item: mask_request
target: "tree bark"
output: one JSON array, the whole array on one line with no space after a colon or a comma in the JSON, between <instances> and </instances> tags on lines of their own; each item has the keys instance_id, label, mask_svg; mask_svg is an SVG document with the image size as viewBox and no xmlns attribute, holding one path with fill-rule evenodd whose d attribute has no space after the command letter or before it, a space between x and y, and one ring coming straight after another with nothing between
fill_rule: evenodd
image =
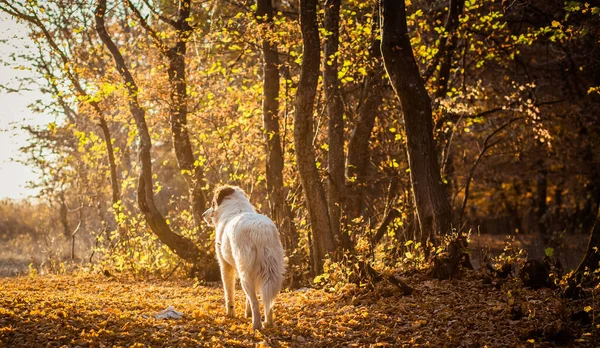
<instances>
[{"instance_id":1,"label":"tree bark","mask_svg":"<svg viewBox=\"0 0 600 348\"><path fill-rule=\"evenodd\" d=\"M465 0L450 0L448 14L444 28L447 35L447 38L441 38L441 44L438 53L442 58L437 80L438 86L435 93L436 97L439 98L445 96L447 90L452 62L452 57L457 44L456 30L458 27L460 14L462 14Z\"/></svg>"},{"instance_id":2,"label":"tree bark","mask_svg":"<svg viewBox=\"0 0 600 348\"><path fill-rule=\"evenodd\" d=\"M128 93L128 105L131 113L135 120L138 129L140 145L139 156L141 167L137 193L138 203L148 225L161 241L179 256L191 262L198 263L202 257L202 253L192 241L173 232L155 205L153 194L152 176L151 139L145 119L145 112L138 100L138 87L126 65L122 55L108 33L105 24L106 0L99 0L95 12L96 30L102 41L113 57L118 71L125 83Z\"/></svg>"},{"instance_id":3,"label":"tree bark","mask_svg":"<svg viewBox=\"0 0 600 348\"><path fill-rule=\"evenodd\" d=\"M373 62L373 68L369 70L364 82L362 104L359 109L359 115L356 124L349 140L346 169L346 176L348 180L349 191L347 197L346 212L348 221L352 222L362 214L362 208L366 191L369 157L369 142L374 125L378 109L382 102L384 85L383 81L384 69L381 59L380 40L376 37L373 41L369 50L371 59ZM375 27L373 32L376 33Z\"/></svg>"},{"instance_id":4,"label":"tree bark","mask_svg":"<svg viewBox=\"0 0 600 348\"><path fill-rule=\"evenodd\" d=\"M71 232L68 219L68 208L64 192L60 192L58 196L59 196L59 206L60 204L59 211L60 221L63 228L63 234L65 238L69 238L71 234Z\"/></svg>"},{"instance_id":5,"label":"tree bark","mask_svg":"<svg viewBox=\"0 0 600 348\"><path fill-rule=\"evenodd\" d=\"M459 24L459 17L463 12L465 0L450 0L448 13L444 27L444 32L446 36L440 38L440 43L438 52L433 60L434 62L426 73L429 77L437 67L437 63L441 58L441 61L437 76L436 87L434 94L436 99L442 99L447 93L454 53L458 40L456 32ZM441 151L449 152L449 142L452 132L441 132L438 138L436 147ZM434 125L434 131L438 130L447 122L448 118L447 112L443 112ZM447 164L452 165L451 152L445 155L448 159ZM442 175L450 176L452 169L444 173L445 166L442 167Z\"/></svg>"},{"instance_id":6,"label":"tree bark","mask_svg":"<svg viewBox=\"0 0 600 348\"><path fill-rule=\"evenodd\" d=\"M550 243L552 231L548 231L547 226L547 202L548 185L547 172L544 166L543 161L539 161L541 168L539 172L536 181L535 215L537 228L537 232L541 234L545 244L548 245L549 241Z\"/></svg>"},{"instance_id":7,"label":"tree bark","mask_svg":"<svg viewBox=\"0 0 600 348\"><path fill-rule=\"evenodd\" d=\"M268 37L273 28L273 8L271 0L257 0L256 18L258 22L265 25L262 42L263 64L263 121L267 158L266 171L267 187L271 216L278 226L283 243L288 256L292 256L298 245L297 231L293 223L293 215L290 207L287 203L283 177L284 160L278 119L279 105L279 58L276 44Z\"/></svg>"},{"instance_id":8,"label":"tree bark","mask_svg":"<svg viewBox=\"0 0 600 348\"><path fill-rule=\"evenodd\" d=\"M442 183L433 137L431 102L426 90L413 54L407 29L405 6L405 1L382 0L383 19L381 47L385 66L392 85L400 101L404 118L411 183L422 240L430 239L434 241L437 235L445 234L451 231L451 210L449 200Z\"/></svg>"},{"instance_id":9,"label":"tree bark","mask_svg":"<svg viewBox=\"0 0 600 348\"><path fill-rule=\"evenodd\" d=\"M113 209L118 209L114 206L119 204L120 199L120 186L116 170L116 164L110 129L109 130L108 124L102 114L100 113L101 111L98 105L95 105L96 112L99 114L99 125L102 131L104 140L107 148L107 155L109 163L109 167L111 180L112 197Z\"/></svg>"},{"instance_id":10,"label":"tree bark","mask_svg":"<svg viewBox=\"0 0 600 348\"><path fill-rule=\"evenodd\" d=\"M337 237L344 249L349 250L349 238L345 232L342 236L341 222L343 211L345 180L344 168L345 164L344 143L344 122L343 118L344 108L341 97L338 76L338 56L340 8L341 0L326 0L325 5L324 28L327 33L324 42L323 82L327 111L329 117L328 130L328 208L330 217L332 234Z\"/></svg>"},{"instance_id":11,"label":"tree bark","mask_svg":"<svg viewBox=\"0 0 600 348\"><path fill-rule=\"evenodd\" d=\"M336 250L336 243L332 233L326 198L316 165L315 151L312 144L313 134L313 115L314 103L319 75L320 55L320 47L317 17L316 0L300 0L300 20L303 42L303 58L301 66L301 72L296 95L294 126L294 140L297 164L300 178L305 195L313 235L312 246L313 273L318 274L322 273L324 256Z\"/></svg>"},{"instance_id":12,"label":"tree bark","mask_svg":"<svg viewBox=\"0 0 600 348\"><path fill-rule=\"evenodd\" d=\"M173 137L173 144L180 169L185 171L185 178L189 188L193 215L196 226L200 230L203 223L202 215L206 207L207 199L202 189L204 178L203 167L196 163L189 137L187 122L188 105L185 54L186 56L187 42L192 30L188 21L190 17L191 0L184 0L180 2L178 17L174 25L176 32L176 45L169 50L167 56L169 60L168 74L171 85L171 125Z\"/></svg>"}]
</instances>

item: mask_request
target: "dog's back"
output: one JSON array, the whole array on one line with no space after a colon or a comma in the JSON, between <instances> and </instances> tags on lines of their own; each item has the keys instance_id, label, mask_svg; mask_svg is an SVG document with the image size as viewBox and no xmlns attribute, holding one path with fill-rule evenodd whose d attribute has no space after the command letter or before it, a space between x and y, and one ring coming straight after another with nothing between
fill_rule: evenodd
<instances>
[{"instance_id":1,"label":"dog's back","mask_svg":"<svg viewBox=\"0 0 600 348\"><path fill-rule=\"evenodd\" d=\"M249 212L240 214L229 222L225 232L226 236L230 238L232 253L236 268L241 278L243 275L255 280L256 287L261 289L264 305L270 307L281 288L284 271L284 251L279 239L277 227L267 216Z\"/></svg>"}]
</instances>

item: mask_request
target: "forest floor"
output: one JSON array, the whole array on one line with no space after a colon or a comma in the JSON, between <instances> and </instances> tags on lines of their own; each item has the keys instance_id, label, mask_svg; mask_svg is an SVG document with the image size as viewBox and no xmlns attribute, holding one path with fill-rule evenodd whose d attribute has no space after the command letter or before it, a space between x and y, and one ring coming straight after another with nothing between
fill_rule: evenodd
<instances>
[{"instance_id":1,"label":"forest floor","mask_svg":"<svg viewBox=\"0 0 600 348\"><path fill-rule=\"evenodd\" d=\"M350 284L333 291L304 288L281 293L275 308L276 327L257 331L250 330L250 319L243 318L243 295L241 290L236 290L236 310L239 318L225 318L222 290L218 284L198 285L191 280L167 281L135 281L97 275L43 276L0 278L0 346L15 347L51 346L166 346L170 347L197 346L246 347L250 346L297 347L313 346L332 347L362 346L503 347L513 346L540 347L560 345L588 347L600 342L598 305L591 296L585 300L569 301L560 298L558 292L548 289L535 290L524 288L514 279L487 284L476 272L469 272L459 280L436 281L419 274L402 278L416 290L410 296L403 296L392 284L381 282L372 287L358 288ZM169 306L184 313L182 319L156 320L153 315ZM574 312L588 313L587 319L578 319Z\"/></svg>"}]
</instances>

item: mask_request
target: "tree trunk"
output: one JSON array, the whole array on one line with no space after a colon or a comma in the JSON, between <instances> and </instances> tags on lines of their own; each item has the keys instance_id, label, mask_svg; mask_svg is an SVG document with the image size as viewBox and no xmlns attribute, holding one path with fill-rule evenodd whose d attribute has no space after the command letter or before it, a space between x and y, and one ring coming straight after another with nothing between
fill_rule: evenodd
<instances>
[{"instance_id":1,"label":"tree trunk","mask_svg":"<svg viewBox=\"0 0 600 348\"><path fill-rule=\"evenodd\" d=\"M202 189L204 182L204 174L203 167L196 161L190 141L187 125L188 104L186 70L186 60L187 42L192 32L192 28L189 23L191 12L191 0L183 0L179 3L176 20L165 19L175 31L175 41L173 46L169 47L156 31L152 28L144 17L131 1L126 2L129 8L139 20L141 25L148 33L169 63L167 69L170 85L170 117L173 145L179 167L188 187L190 198L191 209L195 224L198 230L202 230L203 222L202 215L206 207L207 201L205 193Z\"/></svg>"},{"instance_id":2,"label":"tree trunk","mask_svg":"<svg viewBox=\"0 0 600 348\"><path fill-rule=\"evenodd\" d=\"M63 228L63 234L66 238L70 238L71 234L71 232L68 219L68 208L64 192L60 192L59 197L59 206L60 204L59 211L60 221Z\"/></svg>"},{"instance_id":3,"label":"tree trunk","mask_svg":"<svg viewBox=\"0 0 600 348\"><path fill-rule=\"evenodd\" d=\"M96 105L97 109L96 111L99 115L100 120L99 124L102 131L104 140L107 148L107 155L109 163L110 174L111 180L112 198L113 208L117 209L113 207L120 202L120 186L117 175L116 168L116 163L115 159L114 152L110 130L106 121L101 112L100 108Z\"/></svg>"},{"instance_id":4,"label":"tree trunk","mask_svg":"<svg viewBox=\"0 0 600 348\"><path fill-rule=\"evenodd\" d=\"M135 120L138 129L140 145L139 156L141 164L141 171L138 183L138 204L148 225L161 241L182 258L195 263L200 261L202 253L192 241L173 232L155 205L153 194L152 176L151 139L145 119L145 112L138 100L138 87L129 71L119 50L109 35L105 26L106 0L99 0L95 12L96 30L102 41L112 55L119 73L123 79L128 91L128 103L130 111Z\"/></svg>"},{"instance_id":5,"label":"tree trunk","mask_svg":"<svg viewBox=\"0 0 600 348\"><path fill-rule=\"evenodd\" d=\"M288 256L292 255L297 248L298 244L297 232L293 222L293 214L285 199L286 195L283 178L284 161L280 133L278 117L279 107L279 59L276 44L268 37L273 30L273 8L271 0L257 0L256 18L258 22L265 25L262 42L263 62L263 122L266 147L267 161L266 170L268 194L271 216L278 226L281 237Z\"/></svg>"},{"instance_id":6,"label":"tree trunk","mask_svg":"<svg viewBox=\"0 0 600 348\"><path fill-rule=\"evenodd\" d=\"M441 57L441 61L437 76L436 87L434 94L437 102L445 96L448 88L454 53L458 40L456 32L459 24L459 17L463 12L465 0L450 0L448 13L444 27L445 37L440 37L440 43L439 50L434 59L435 63L431 65L430 69L437 69L437 62ZM436 149L443 152L448 159L446 162L450 165L445 173L445 165L442 169L442 176L450 177L452 173L452 166L451 152L449 146L450 139L453 133L451 132L440 132L437 141ZM440 129L448 120L448 112L443 112L434 125L434 132Z\"/></svg>"},{"instance_id":7,"label":"tree trunk","mask_svg":"<svg viewBox=\"0 0 600 348\"><path fill-rule=\"evenodd\" d=\"M462 14L465 0L450 0L448 16L444 27L447 37L440 39L442 43L438 54L442 57L442 61L440 67L437 81L438 87L435 93L436 97L439 98L445 96L447 90L452 62L452 57L457 44L456 30L458 27L460 14Z\"/></svg>"},{"instance_id":8,"label":"tree trunk","mask_svg":"<svg viewBox=\"0 0 600 348\"><path fill-rule=\"evenodd\" d=\"M344 168L345 164L344 145L344 122L343 118L344 108L341 97L338 76L338 55L340 8L341 0L327 0L325 4L324 28L327 33L323 49L324 53L323 76L324 92L329 120L328 129L328 208L330 217L332 234L336 236L346 250L350 248L348 235L344 233L342 236L341 222L343 211L345 180Z\"/></svg>"},{"instance_id":9,"label":"tree trunk","mask_svg":"<svg viewBox=\"0 0 600 348\"><path fill-rule=\"evenodd\" d=\"M383 91L384 85L383 81L384 69L381 59L380 40L376 36L369 50L370 56L373 63L373 68L369 70L364 82L362 104L359 109L359 116L349 141L348 148L346 171L346 176L348 180L349 193L347 198L346 211L348 221L352 222L362 214L362 208L366 191L368 167L369 163L369 142L374 125L377 113L383 99ZM376 27L372 32L376 33Z\"/></svg>"},{"instance_id":10,"label":"tree trunk","mask_svg":"<svg viewBox=\"0 0 600 348\"><path fill-rule=\"evenodd\" d=\"M583 258L576 270L575 274L582 276L586 269L593 271L599 268L600 258L600 208L599 206L595 221L595 222L591 230L589 238L587 247Z\"/></svg>"},{"instance_id":11,"label":"tree trunk","mask_svg":"<svg viewBox=\"0 0 600 348\"><path fill-rule=\"evenodd\" d=\"M537 232L541 234L544 244L549 246L552 236L552 231L548 231L547 220L548 220L547 213L547 197L548 185L547 172L543 161L537 161L540 169L537 175L536 182L535 216L536 220L536 226Z\"/></svg>"},{"instance_id":12,"label":"tree trunk","mask_svg":"<svg viewBox=\"0 0 600 348\"><path fill-rule=\"evenodd\" d=\"M320 51L319 34L317 20L317 0L300 0L300 20L303 42L303 58L301 66L301 72L296 95L294 126L294 140L298 170L305 195L313 235L312 244L313 273L318 274L322 273L323 260L326 254L331 253L337 248L331 229L330 219L324 191L316 164L315 151L312 144L313 134L313 115L314 103L319 75Z\"/></svg>"},{"instance_id":13,"label":"tree trunk","mask_svg":"<svg viewBox=\"0 0 600 348\"><path fill-rule=\"evenodd\" d=\"M168 72L169 80L171 85L170 96L171 102L170 109L173 144L179 167L183 174L189 188L192 212L196 226L200 231L203 224L202 215L206 208L207 199L202 189L204 175L202 166L197 164L192 149L187 126L188 101L187 94L186 65L185 57L187 48L186 43L193 30L189 24L191 0L184 0L179 3L178 18L172 25L176 31L176 44L165 53L169 61Z\"/></svg>"},{"instance_id":14,"label":"tree trunk","mask_svg":"<svg viewBox=\"0 0 600 348\"><path fill-rule=\"evenodd\" d=\"M449 233L451 229L451 210L449 200L442 183L433 138L431 102L426 90L414 57L407 30L405 6L405 1L382 0L383 19L381 47L385 66L394 89L400 100L404 117L404 123L407 140L407 148L411 183L422 239L435 239L437 235Z\"/></svg>"}]
</instances>

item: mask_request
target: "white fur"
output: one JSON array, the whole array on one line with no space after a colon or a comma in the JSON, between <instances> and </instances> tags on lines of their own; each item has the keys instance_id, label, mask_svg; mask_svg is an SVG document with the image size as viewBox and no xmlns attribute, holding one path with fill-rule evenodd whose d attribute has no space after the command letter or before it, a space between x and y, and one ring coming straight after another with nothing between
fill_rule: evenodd
<instances>
[{"instance_id":1,"label":"white fur","mask_svg":"<svg viewBox=\"0 0 600 348\"><path fill-rule=\"evenodd\" d=\"M235 277L237 273L246 296L246 317L252 316L253 330L262 328L257 292L261 292L265 316L265 326L272 326L273 322L272 308L276 297L281 288L284 271L284 253L276 226L271 219L256 212L243 190L233 186L234 192L224 198L220 204L209 209L204 214L205 220L216 227L216 254L220 266L225 295L227 316L235 317L234 303Z\"/></svg>"}]
</instances>

